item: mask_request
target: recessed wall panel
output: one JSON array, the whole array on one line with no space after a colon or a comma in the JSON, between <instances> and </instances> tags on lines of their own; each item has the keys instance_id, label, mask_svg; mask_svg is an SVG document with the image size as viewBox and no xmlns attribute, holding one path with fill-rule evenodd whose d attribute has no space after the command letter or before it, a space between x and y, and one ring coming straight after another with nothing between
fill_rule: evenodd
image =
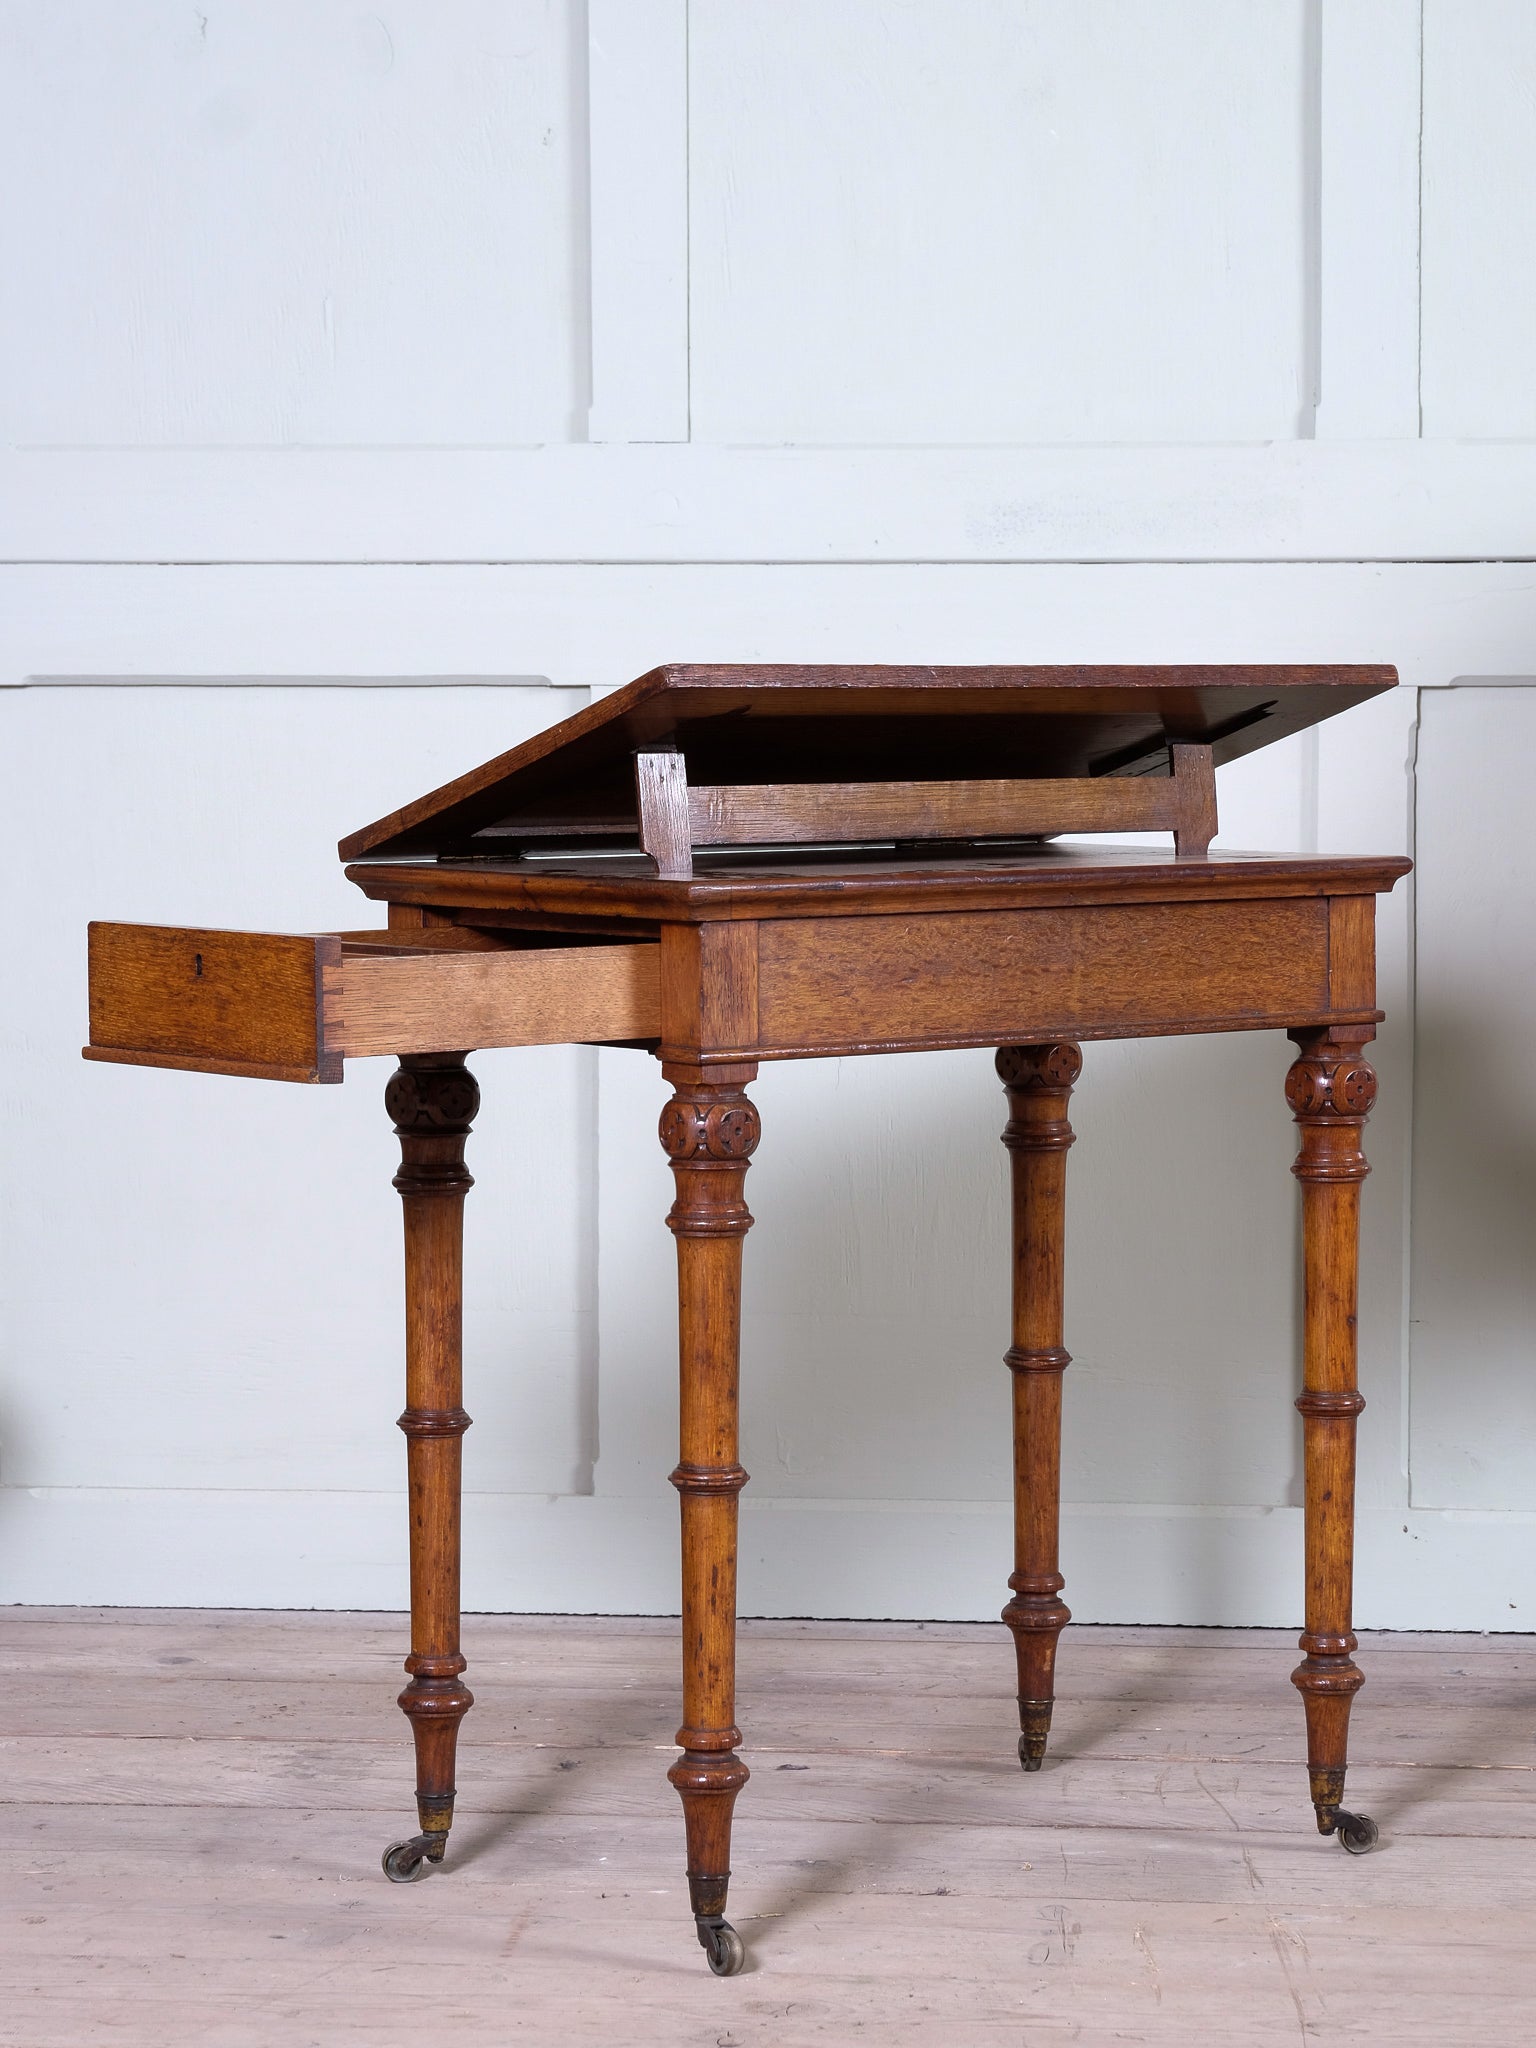
<instances>
[{"instance_id":1,"label":"recessed wall panel","mask_svg":"<svg viewBox=\"0 0 1536 2048\"><path fill-rule=\"evenodd\" d=\"M1417 809L1417 981L1413 1173L1410 1458L1413 1503L1423 1508L1536 1510L1536 1063L1531 1056L1536 999L1536 846L1533 842L1528 764L1536 758L1536 685L1426 690L1421 699Z\"/></svg>"},{"instance_id":2,"label":"recessed wall panel","mask_svg":"<svg viewBox=\"0 0 1536 2048\"><path fill-rule=\"evenodd\" d=\"M779 0L771 8L695 0L690 10L691 367L693 437L716 441L877 444L1256 440L1294 437L1309 403L1307 158L1312 82L1302 0L1190 0L1175 8L1121 0L974 0L940 9L888 0Z\"/></svg>"}]
</instances>

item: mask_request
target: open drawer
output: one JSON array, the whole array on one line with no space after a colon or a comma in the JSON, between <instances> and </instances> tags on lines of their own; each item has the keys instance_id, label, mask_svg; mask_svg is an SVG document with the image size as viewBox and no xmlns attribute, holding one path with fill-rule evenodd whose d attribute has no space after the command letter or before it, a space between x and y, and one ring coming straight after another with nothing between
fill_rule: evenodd
<instances>
[{"instance_id":1,"label":"open drawer","mask_svg":"<svg viewBox=\"0 0 1536 2048\"><path fill-rule=\"evenodd\" d=\"M451 929L281 935L95 922L89 928L89 1059L304 1082L338 1082L347 1057L541 1044L648 1040L659 1036L659 949L654 943L618 941L577 945L517 945Z\"/></svg>"}]
</instances>

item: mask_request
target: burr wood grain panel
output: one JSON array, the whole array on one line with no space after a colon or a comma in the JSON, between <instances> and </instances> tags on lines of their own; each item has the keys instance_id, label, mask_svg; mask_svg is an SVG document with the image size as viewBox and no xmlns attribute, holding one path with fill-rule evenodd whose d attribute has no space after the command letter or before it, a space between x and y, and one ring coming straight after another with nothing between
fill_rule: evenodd
<instances>
[{"instance_id":1,"label":"burr wood grain panel","mask_svg":"<svg viewBox=\"0 0 1536 2048\"><path fill-rule=\"evenodd\" d=\"M762 1054L987 1043L1058 1034L1095 1037L1255 1027L1329 1015L1328 905L1324 898L1263 902L1107 906L939 916L765 921L759 928L759 1041Z\"/></svg>"}]
</instances>

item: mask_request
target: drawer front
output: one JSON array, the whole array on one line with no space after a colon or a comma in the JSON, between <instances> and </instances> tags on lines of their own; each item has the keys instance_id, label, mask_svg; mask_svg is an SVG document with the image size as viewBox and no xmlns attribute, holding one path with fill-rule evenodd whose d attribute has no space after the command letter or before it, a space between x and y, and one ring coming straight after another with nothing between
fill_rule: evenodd
<instances>
[{"instance_id":1,"label":"drawer front","mask_svg":"<svg viewBox=\"0 0 1536 2048\"><path fill-rule=\"evenodd\" d=\"M338 1082L347 1057L539 1044L655 1039L659 1030L658 948L654 944L621 943L565 947L495 946L467 933L461 950L441 943L420 946L390 933L282 935L94 923L90 929L90 1059L304 1082Z\"/></svg>"},{"instance_id":2,"label":"drawer front","mask_svg":"<svg viewBox=\"0 0 1536 2048\"><path fill-rule=\"evenodd\" d=\"M307 1082L341 1081L341 1055L324 1044L322 976L326 964L340 961L343 942L334 935L286 935L96 923L89 927L90 1059Z\"/></svg>"},{"instance_id":3,"label":"drawer front","mask_svg":"<svg viewBox=\"0 0 1536 2048\"><path fill-rule=\"evenodd\" d=\"M1268 901L1096 906L938 916L765 921L758 927L757 1040L763 1055L1003 1042L1050 1036L1112 1037L1288 1025L1329 1014L1329 910L1326 898L1294 898Z\"/></svg>"}]
</instances>

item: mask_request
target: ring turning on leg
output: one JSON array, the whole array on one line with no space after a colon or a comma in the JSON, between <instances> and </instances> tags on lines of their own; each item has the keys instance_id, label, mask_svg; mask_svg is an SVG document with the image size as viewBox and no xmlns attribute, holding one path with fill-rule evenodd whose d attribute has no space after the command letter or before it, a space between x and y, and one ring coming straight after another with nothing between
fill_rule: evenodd
<instances>
[{"instance_id":1,"label":"ring turning on leg","mask_svg":"<svg viewBox=\"0 0 1536 2048\"><path fill-rule=\"evenodd\" d=\"M1320 1833L1334 1834L1350 1853L1365 1853L1378 1838L1374 1821L1343 1809L1351 1701L1365 1680L1353 1661L1352 1600L1356 1420L1365 1403L1356 1386L1359 1188L1369 1169L1361 1148L1362 1129L1377 1094L1376 1078L1362 1051L1373 1032L1369 1026L1292 1031L1300 1055L1287 1074L1286 1095L1300 1132L1300 1151L1292 1169L1302 1187L1305 1283L1303 1389L1295 1404L1303 1416L1305 1453L1305 1627L1299 1641L1304 1660L1291 1675L1303 1698L1307 1728L1310 1789Z\"/></svg>"},{"instance_id":2,"label":"ring turning on leg","mask_svg":"<svg viewBox=\"0 0 1536 2048\"><path fill-rule=\"evenodd\" d=\"M741 1738L734 1719L735 1639L738 1496L748 1477L738 1460L738 1371L742 1245L751 1222L742 1187L760 1129L757 1111L741 1087L756 1067L733 1068L728 1075L668 1064L663 1070L676 1091L661 1113L659 1135L673 1170L677 1195L667 1219L677 1243L680 1363L680 1460L671 1477L681 1500L684 1724L675 1737L683 1751L667 1773L684 1805L689 1890L698 1938L716 1975L735 1975L744 1965L743 1945L726 1916L733 1804L749 1773L735 1750Z\"/></svg>"},{"instance_id":3,"label":"ring turning on leg","mask_svg":"<svg viewBox=\"0 0 1536 2048\"><path fill-rule=\"evenodd\" d=\"M386 1850L382 1868L393 1882L414 1881L443 1860L453 1814L457 1729L474 1698L461 1678L466 1666L459 1644L461 1440L471 1421L462 1408L462 1230L464 1197L473 1182L464 1165L465 1144L480 1097L461 1053L405 1056L386 1090L386 1107L401 1142L402 1166L393 1183L403 1199L406 1255L407 1405L398 1422L407 1439L411 1600L411 1653L404 1665L410 1679L398 1699L412 1726L416 1761L419 1834Z\"/></svg>"},{"instance_id":4,"label":"ring turning on leg","mask_svg":"<svg viewBox=\"0 0 1536 2048\"><path fill-rule=\"evenodd\" d=\"M1008 1581L1013 1596L1001 1616L1014 1634L1018 1670L1019 1760L1026 1773L1041 1769L1051 1726L1057 1643L1071 1613L1060 1597L1064 1582L1058 1568L1062 1375L1071 1359L1062 1347L1065 1156L1075 1138L1066 1116L1071 1090L1082 1068L1079 1047L1069 1042L1003 1047L995 1063L1007 1092L1011 1115L1002 1139L1012 1160L1013 1342L1006 1355L1013 1386L1015 1568Z\"/></svg>"}]
</instances>

